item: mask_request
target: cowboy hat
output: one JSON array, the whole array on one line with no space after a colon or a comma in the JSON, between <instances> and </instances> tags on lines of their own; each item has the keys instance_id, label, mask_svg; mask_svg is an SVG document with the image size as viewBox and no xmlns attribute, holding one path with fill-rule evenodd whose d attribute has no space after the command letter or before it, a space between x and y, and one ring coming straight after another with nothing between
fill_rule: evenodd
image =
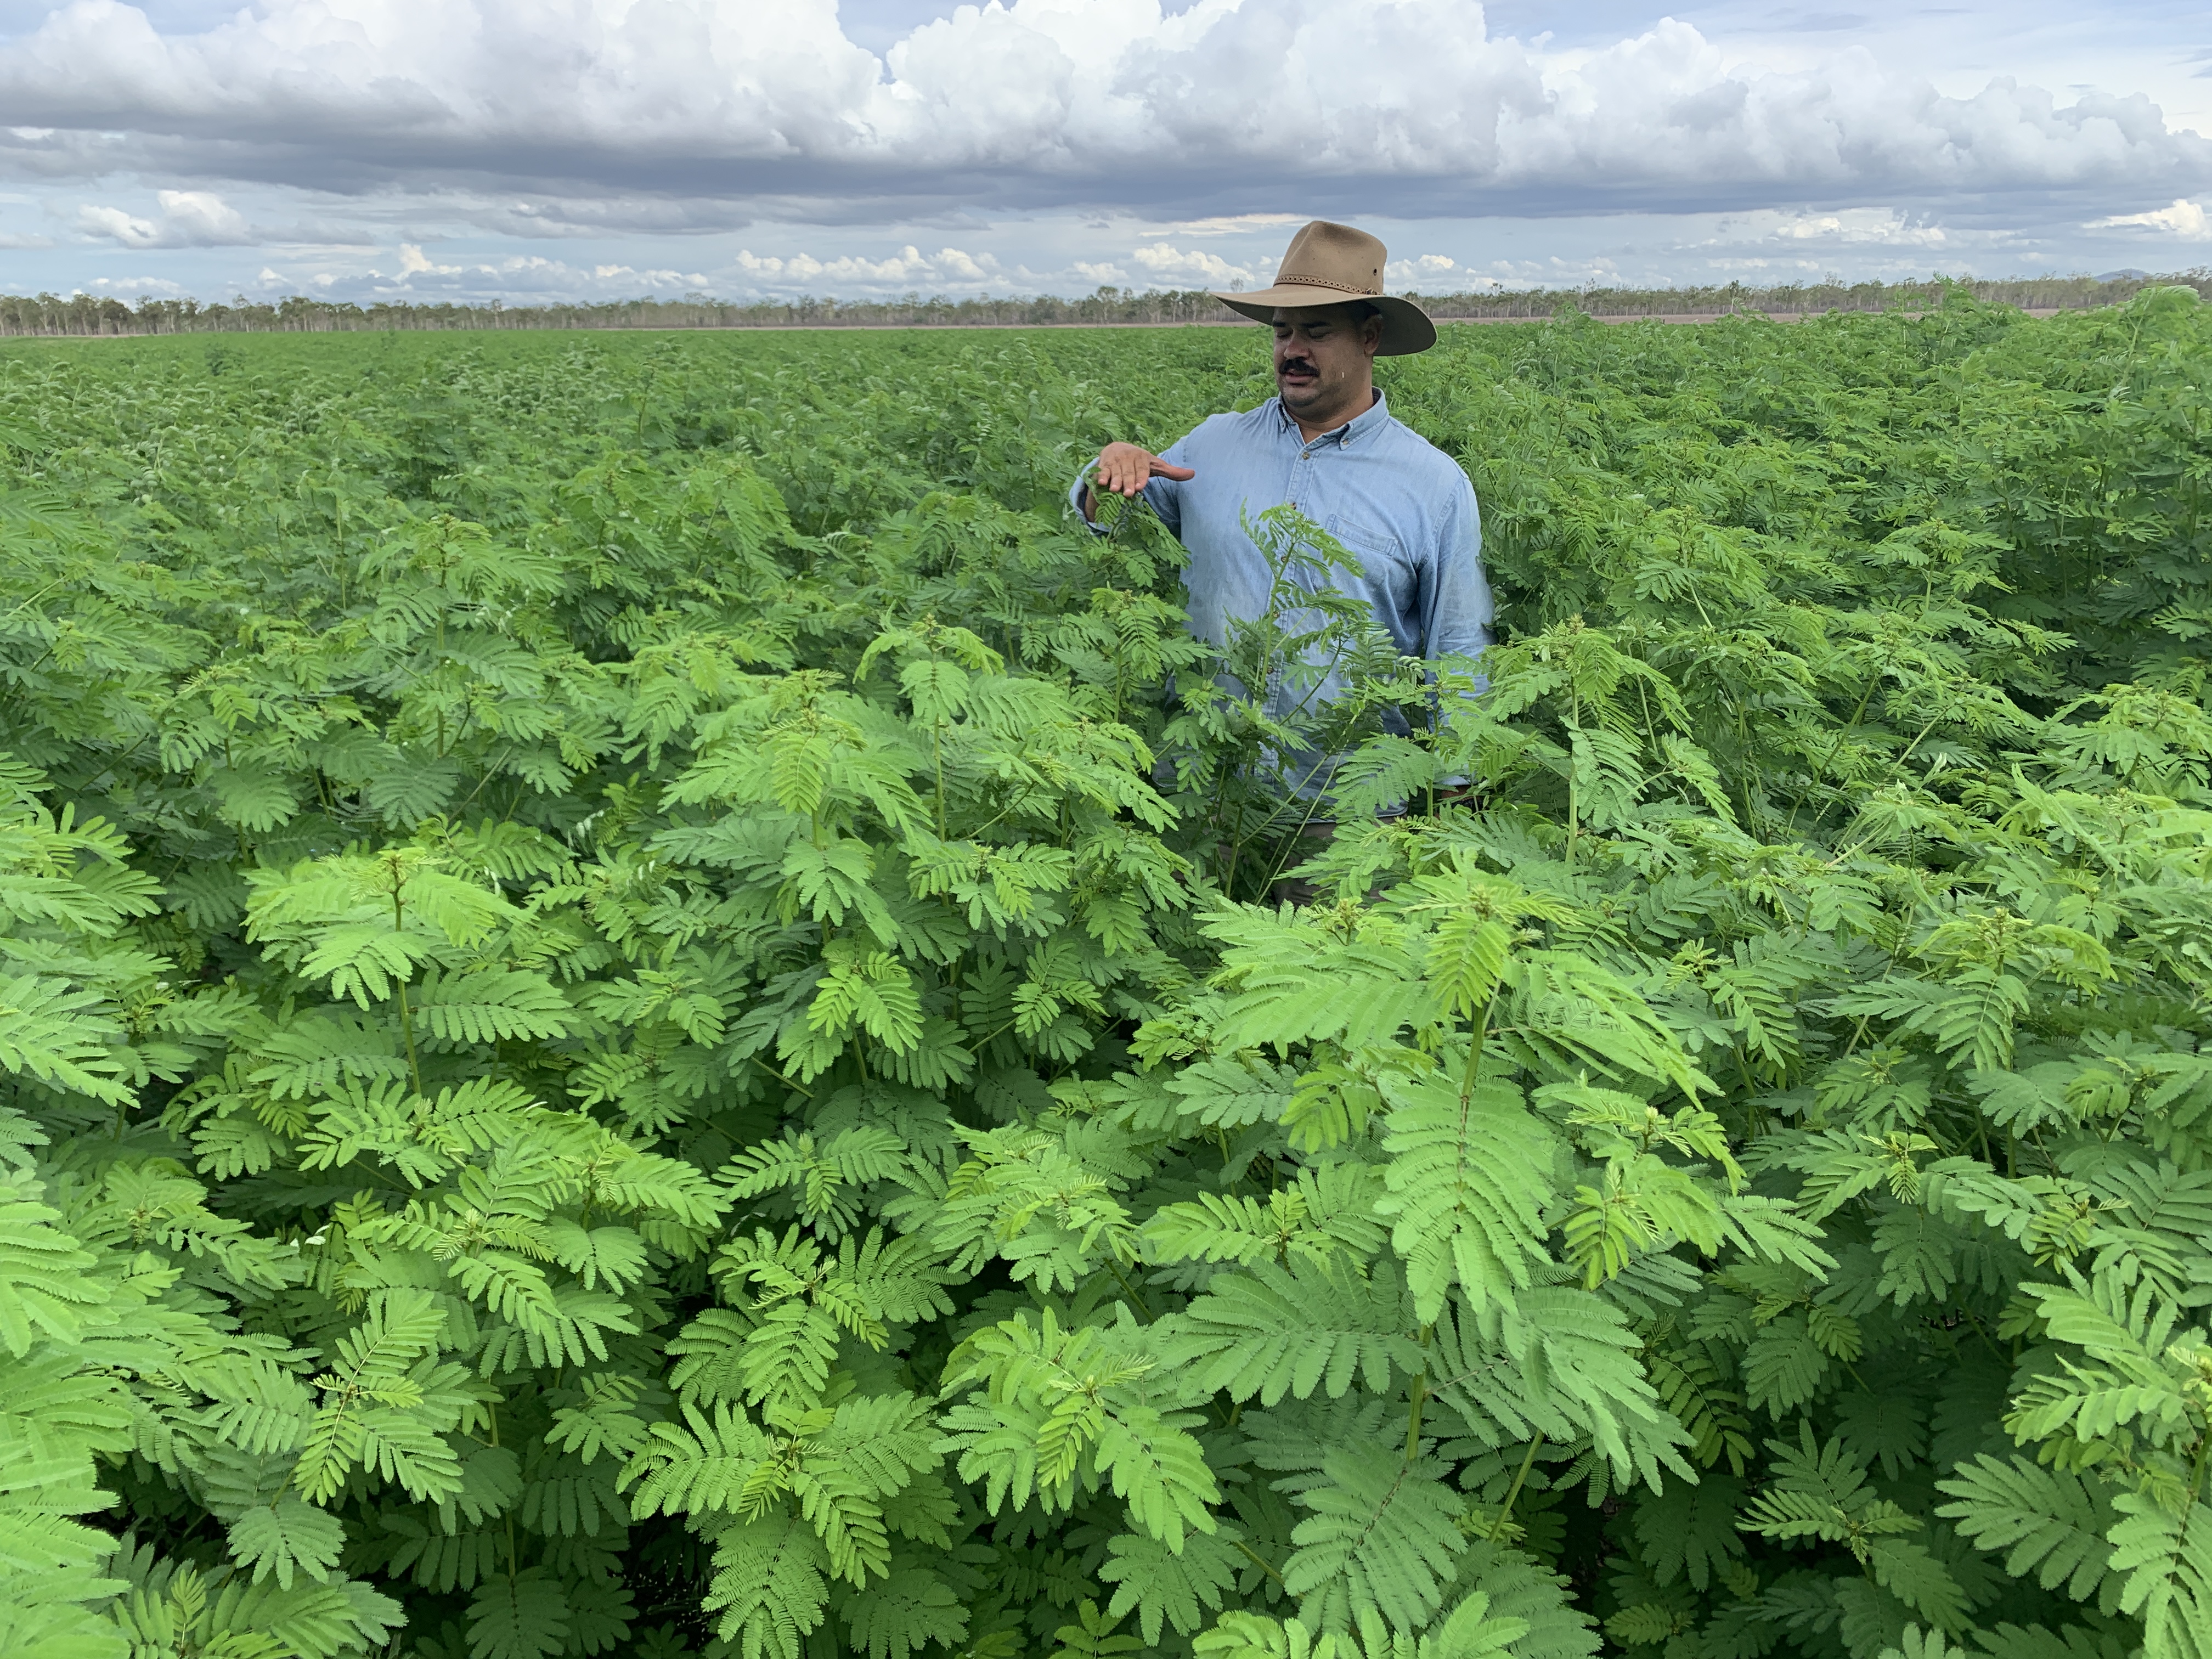
<instances>
[{"instance_id":1,"label":"cowboy hat","mask_svg":"<svg viewBox=\"0 0 2212 1659\"><path fill-rule=\"evenodd\" d=\"M1364 301L1381 313L1384 326L1378 356L1411 355L1428 349L1437 338L1432 321L1413 302L1382 291L1386 258L1385 245L1374 236L1344 225L1315 220L1294 235L1272 287L1255 292L1211 294L1232 309L1257 321L1270 322L1277 308L1302 308Z\"/></svg>"}]
</instances>

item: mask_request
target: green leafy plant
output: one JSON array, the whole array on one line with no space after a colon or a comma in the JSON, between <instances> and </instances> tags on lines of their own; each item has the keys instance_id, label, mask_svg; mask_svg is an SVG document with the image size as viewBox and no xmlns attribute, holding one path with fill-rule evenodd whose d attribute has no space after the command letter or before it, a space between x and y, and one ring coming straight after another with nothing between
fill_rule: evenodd
<instances>
[{"instance_id":1,"label":"green leafy plant","mask_svg":"<svg viewBox=\"0 0 2212 1659\"><path fill-rule=\"evenodd\" d=\"M1934 313L1677 330L1553 324L1466 331L1389 372L1394 410L1453 449L1480 491L1502 637L1479 663L1402 661L1323 580L1348 556L1325 526L1279 508L1248 519L1273 597L1218 650L1183 629L1176 547L1139 511L1096 538L1062 512L1065 482L1104 436L1166 438L1267 385L1236 336L1116 337L1110 385L1079 337L285 338L11 358L0 424L0 1651L78 1659L738 1657L1567 1659L1592 1655L2190 1659L2212 1648L2212 1370L2203 1320L2212 1223L2212 732L2203 666L2207 320L2189 299L2154 289L2118 309L2035 322L1956 292Z\"/></svg>"}]
</instances>

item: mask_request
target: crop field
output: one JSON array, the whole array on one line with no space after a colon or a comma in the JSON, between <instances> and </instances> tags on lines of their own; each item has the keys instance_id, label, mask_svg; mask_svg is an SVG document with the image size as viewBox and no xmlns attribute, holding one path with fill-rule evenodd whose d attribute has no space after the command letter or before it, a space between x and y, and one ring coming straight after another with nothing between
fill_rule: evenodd
<instances>
[{"instance_id":1,"label":"crop field","mask_svg":"<svg viewBox=\"0 0 2212 1659\"><path fill-rule=\"evenodd\" d=\"M1960 295L1929 315L1607 327L1583 319L1465 329L1381 373L1395 412L1466 465L1480 497L1500 642L1439 678L1312 593L1327 537L1281 511L1253 526L1279 575L1273 606L1217 654L1182 628L1177 547L1141 514L1094 539L1065 510L1069 478L1110 437L1154 445L1272 392L1261 331L235 337L0 346L0 1653L10 1659L2203 1659L2212 1652L2212 307L2154 288L2119 307L2035 321ZM1275 757L1307 743L1351 749L1334 841L1300 834ZM1241 688L1349 663L1355 695L1276 723Z\"/></svg>"}]
</instances>

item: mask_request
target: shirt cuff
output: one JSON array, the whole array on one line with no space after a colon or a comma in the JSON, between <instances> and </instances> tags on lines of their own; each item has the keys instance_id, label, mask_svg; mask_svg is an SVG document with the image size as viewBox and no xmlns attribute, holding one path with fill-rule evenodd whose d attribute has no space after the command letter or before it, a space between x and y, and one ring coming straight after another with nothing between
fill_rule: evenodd
<instances>
[{"instance_id":1,"label":"shirt cuff","mask_svg":"<svg viewBox=\"0 0 2212 1659\"><path fill-rule=\"evenodd\" d=\"M1095 458L1080 470L1068 493L1068 503L1084 526L1094 536L1103 538L1109 533L1109 527L1099 524L1084 512L1082 502L1083 495L1098 464Z\"/></svg>"}]
</instances>

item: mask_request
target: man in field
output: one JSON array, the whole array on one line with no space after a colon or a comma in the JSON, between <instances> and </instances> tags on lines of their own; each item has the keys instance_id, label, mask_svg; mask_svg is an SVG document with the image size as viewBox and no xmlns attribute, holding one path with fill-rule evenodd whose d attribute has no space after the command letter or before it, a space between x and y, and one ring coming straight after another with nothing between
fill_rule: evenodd
<instances>
[{"instance_id":1,"label":"man in field","mask_svg":"<svg viewBox=\"0 0 2212 1659\"><path fill-rule=\"evenodd\" d=\"M1214 415L1158 456L1131 442L1109 443L1075 483L1070 498L1095 531L1095 490L1144 497L1190 555L1186 578L1193 631L1217 646L1227 644L1230 623L1265 614L1271 573L1240 520L1287 501L1358 558L1360 574L1333 568L1330 578L1343 592L1364 600L1405 655L1475 657L1490 641L1493 605L1480 562L1478 507L1468 478L1455 462L1392 416L1372 378L1376 356L1415 354L1436 343L1435 325L1413 302L1382 292L1386 252L1381 240L1346 226L1314 221L1294 236L1273 288L1253 293L1214 295L1237 312L1272 325L1278 395L1249 413ZM1292 792L1309 800L1325 791L1337 757L1315 756L1300 763ZM1268 687L1268 714L1278 716L1312 690ZM1342 689L1334 675L1317 691L1324 701Z\"/></svg>"}]
</instances>

